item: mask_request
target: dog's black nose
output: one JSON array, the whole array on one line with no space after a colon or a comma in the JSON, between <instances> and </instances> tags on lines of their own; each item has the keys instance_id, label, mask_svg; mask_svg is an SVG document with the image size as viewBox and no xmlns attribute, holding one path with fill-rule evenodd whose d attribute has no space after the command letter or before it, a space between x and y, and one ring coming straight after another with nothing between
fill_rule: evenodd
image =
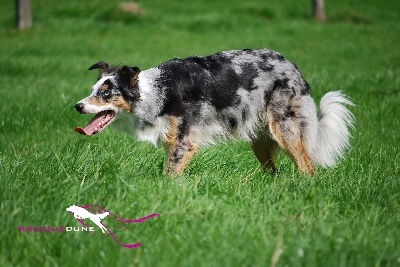
<instances>
[{"instance_id":1,"label":"dog's black nose","mask_svg":"<svg viewBox=\"0 0 400 267\"><path fill-rule=\"evenodd\" d=\"M84 105L83 103L78 103L75 105L75 109L80 113L83 113Z\"/></svg>"}]
</instances>

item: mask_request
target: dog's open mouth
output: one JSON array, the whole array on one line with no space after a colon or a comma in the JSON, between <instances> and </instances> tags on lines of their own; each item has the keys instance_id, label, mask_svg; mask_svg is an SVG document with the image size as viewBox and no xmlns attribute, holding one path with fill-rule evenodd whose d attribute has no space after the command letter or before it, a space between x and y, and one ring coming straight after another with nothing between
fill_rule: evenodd
<instances>
[{"instance_id":1,"label":"dog's open mouth","mask_svg":"<svg viewBox=\"0 0 400 267\"><path fill-rule=\"evenodd\" d=\"M76 132L85 135L90 135L98 133L104 129L113 119L115 115L115 112L111 110L105 110L107 111L103 111L96 114L85 127L86 128L76 127L75 130Z\"/></svg>"}]
</instances>

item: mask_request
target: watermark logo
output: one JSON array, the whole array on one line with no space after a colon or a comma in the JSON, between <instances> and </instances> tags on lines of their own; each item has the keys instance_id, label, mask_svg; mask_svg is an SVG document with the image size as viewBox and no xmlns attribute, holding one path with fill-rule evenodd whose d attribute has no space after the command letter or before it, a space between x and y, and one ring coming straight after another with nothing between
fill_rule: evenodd
<instances>
[{"instance_id":1,"label":"watermark logo","mask_svg":"<svg viewBox=\"0 0 400 267\"><path fill-rule=\"evenodd\" d=\"M102 230L103 234L104 233L108 232L112 237L117 244L123 247L128 248L132 248L136 247L141 246L141 243L123 244L119 242L112 230L101 222L107 216L116 222L124 225L132 223L141 223L148 219L155 217L160 217L160 214L151 214L147 216L137 219L132 220L123 218L115 214L110 213L109 211L100 206L94 204L90 204L85 206L79 206L73 205L66 209L68 211L73 214L77 221L81 223L83 227L89 226L82 219L89 219ZM119 225L118 228L122 228L124 226ZM126 230L130 230L127 227ZM92 231L87 233L93 233Z\"/></svg>"},{"instance_id":2,"label":"watermark logo","mask_svg":"<svg viewBox=\"0 0 400 267\"><path fill-rule=\"evenodd\" d=\"M121 229L130 230L127 226L128 224L137 223L141 223L153 217L160 217L160 214L153 214L137 219L126 219L112 213L100 206L95 204L91 204L84 206L72 205L65 210L72 214L77 221L82 225L81 227L71 226L27 226L29 227L18 226L18 232L44 232L51 233L60 232L64 233L71 232L86 232L89 234L96 234L95 228L99 228L103 235L110 235L117 244L125 248L134 248L142 245L139 243L132 243L124 244L119 241L114 233L116 229ZM111 223L110 219L113 220L112 225L109 227L101 221L107 219L107 224ZM96 227L88 225L93 223Z\"/></svg>"},{"instance_id":3,"label":"watermark logo","mask_svg":"<svg viewBox=\"0 0 400 267\"><path fill-rule=\"evenodd\" d=\"M107 229L100 221L110 214L108 213L110 212L106 212L99 214L95 214L91 213L87 210L84 208L77 206L73 205L66 209L66 210L73 214L75 218L83 224L83 223L82 219L86 219L88 218L101 229L104 234L105 232Z\"/></svg>"}]
</instances>

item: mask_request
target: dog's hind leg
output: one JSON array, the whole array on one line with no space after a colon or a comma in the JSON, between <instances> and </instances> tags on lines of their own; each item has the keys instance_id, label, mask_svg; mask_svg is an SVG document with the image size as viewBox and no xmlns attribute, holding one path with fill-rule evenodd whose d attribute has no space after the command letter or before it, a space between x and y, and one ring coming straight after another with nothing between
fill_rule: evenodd
<instances>
[{"instance_id":1,"label":"dog's hind leg","mask_svg":"<svg viewBox=\"0 0 400 267\"><path fill-rule=\"evenodd\" d=\"M270 131L274 138L280 146L292 159L296 164L298 169L302 172L313 174L315 173L312 167L311 162L307 154L304 142L302 139L300 131L299 123L296 123L294 118L287 118L284 120L279 121L270 115L269 124Z\"/></svg>"},{"instance_id":2,"label":"dog's hind leg","mask_svg":"<svg viewBox=\"0 0 400 267\"><path fill-rule=\"evenodd\" d=\"M262 166L264 171L269 170L272 172L276 172L276 167L273 160L275 147L276 146L276 142L269 137L267 129L263 128L256 137L251 140L250 144L253 151L258 160Z\"/></svg>"},{"instance_id":3,"label":"dog's hind leg","mask_svg":"<svg viewBox=\"0 0 400 267\"><path fill-rule=\"evenodd\" d=\"M165 170L165 174L172 176L176 176L182 173L185 168L190 161L192 157L197 151L197 146L192 142L188 133L189 131L187 126L183 124L182 119L175 116L170 116L168 122L168 131L164 139L164 145L167 152L167 161Z\"/></svg>"}]
</instances>

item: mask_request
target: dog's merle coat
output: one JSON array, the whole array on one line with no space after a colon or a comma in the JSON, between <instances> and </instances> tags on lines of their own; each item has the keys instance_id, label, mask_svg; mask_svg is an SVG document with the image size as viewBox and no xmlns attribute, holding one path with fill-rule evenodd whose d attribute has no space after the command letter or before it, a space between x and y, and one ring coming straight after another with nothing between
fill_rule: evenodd
<instances>
[{"instance_id":1,"label":"dog's merle coat","mask_svg":"<svg viewBox=\"0 0 400 267\"><path fill-rule=\"evenodd\" d=\"M310 87L294 64L286 60L281 54L267 49L247 50L221 52L205 57L190 57L183 59L173 59L153 68L141 72L137 67L113 67L104 62L95 63L90 69L100 69L99 81L93 86L92 94L76 104L76 109L81 113L98 113L85 129L77 128L78 132L89 135L101 131L105 126L114 121L114 125L141 140L149 141L154 144L163 143L167 152L166 174L176 175L181 173L199 146L211 144L219 139L228 137L249 140L253 151L264 168L276 170L273 160L274 147L276 143L290 155L301 172L314 173L312 165L333 166L337 158L342 156L348 144L348 126L352 124L352 115L342 104L352 104L340 92L331 92L325 95L321 101L320 112L317 114L314 102L310 96Z\"/></svg>"}]
</instances>

